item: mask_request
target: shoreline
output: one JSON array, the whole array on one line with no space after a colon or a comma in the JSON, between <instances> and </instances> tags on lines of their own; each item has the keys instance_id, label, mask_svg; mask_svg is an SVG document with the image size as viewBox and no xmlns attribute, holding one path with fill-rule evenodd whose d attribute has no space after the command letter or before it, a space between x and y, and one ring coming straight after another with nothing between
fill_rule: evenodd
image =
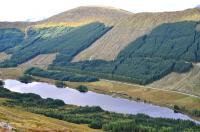
<instances>
[{"instance_id":1,"label":"shoreline","mask_svg":"<svg viewBox=\"0 0 200 132\"><path fill-rule=\"evenodd\" d=\"M65 80L65 86L74 89L78 86L80 85L84 85L88 87L89 91L92 91L97 93L109 95L135 101L140 101L145 103L149 103L155 105L169 108L173 110L173 106L176 105L180 106L185 108L185 111L183 111L179 110L179 112L184 114L190 117L195 120L200 121L200 117L196 117L191 115L188 111L194 110L198 109L199 111L200 109L198 106L200 106L200 98L195 97L184 94L174 91L158 89L153 89L145 87L129 84L122 82L118 82L107 80L101 79L100 81L96 82L92 82L88 83L84 82L66 82ZM23 74L23 70L18 68L12 68L10 69L3 69L9 71L9 72L5 74L10 74L4 76L4 73L0 74L0 78L5 79L14 79L18 80L19 79L17 78ZM55 85L55 80L52 79L33 76L36 80L37 78L39 82L43 82L48 83Z\"/></svg>"},{"instance_id":2,"label":"shoreline","mask_svg":"<svg viewBox=\"0 0 200 132\"><path fill-rule=\"evenodd\" d=\"M131 111L128 112L128 113L124 111L119 111L115 109L116 110L110 110L106 108L104 109L105 108L100 106L102 105L95 104L89 105L91 104L83 105L80 104L78 105L75 103L65 103L68 105L82 106L84 107L88 105L89 106L98 106L105 110L106 111L122 114L133 115L141 114L145 114L153 118L173 119L176 120L180 119L181 120L189 120L195 122L196 124L200 124L200 122L181 112L175 112L173 111L175 110L166 107L162 107L157 105L155 105L149 102L139 101L135 100L134 102L136 102L144 104L155 107L159 107L158 112L161 107L162 110L162 108L167 110L167 109L174 112L170 113L172 112L169 113L174 114L176 115L172 116L169 117L167 115L166 117L161 115L157 116L152 116L151 114L147 114L148 112L148 110L144 111L144 113L140 113L140 111L139 111L135 113L131 113ZM102 94L100 95L110 96L112 98L117 98L121 100L124 100L128 101L127 104L129 101L133 101L133 99L127 98L129 99L122 98L116 95L116 96L106 94ZM50 83L38 81L39 80L35 80L31 82L34 83L40 83L45 85L49 85L51 88L51 86L55 86L55 85ZM60 88L58 87L53 88L55 87L52 88L57 89L73 89L78 92L78 91L73 88L67 87ZM21 81L11 79L7 79L4 81L12 81L10 82L15 81L19 82ZM180 114L182 114L180 115L184 117L178 117L177 119L176 114L175 113ZM57 98L53 97L53 99L62 99L58 97L60 96L55 97ZM91 91L90 92L96 93L94 94L99 94L99 93ZM53 96L47 96L49 97L44 97L46 98L50 98ZM38 94L39 95L42 97L43 96L42 94ZM64 101L63 97L62 100ZM24 83L23 83L23 84L27 85ZM41 87L40 87L41 89L43 88ZM49 89L50 91L52 90L50 89ZM132 104L133 106L135 105L133 104ZM127 106L125 105L124 105L125 107ZM24 90L26 91L25 88ZM37 91L36 93L37 95ZM67 96L66 94L65 96ZM12 86L11 87L12 89ZM123 104L122 105L123 107Z\"/></svg>"}]
</instances>

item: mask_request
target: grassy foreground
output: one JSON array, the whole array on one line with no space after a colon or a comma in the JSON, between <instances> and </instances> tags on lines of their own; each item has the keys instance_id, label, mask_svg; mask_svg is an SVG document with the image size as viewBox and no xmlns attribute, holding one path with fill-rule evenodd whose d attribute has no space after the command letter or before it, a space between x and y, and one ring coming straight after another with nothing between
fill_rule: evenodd
<instances>
[{"instance_id":1,"label":"grassy foreground","mask_svg":"<svg viewBox=\"0 0 200 132\"><path fill-rule=\"evenodd\" d=\"M77 106L67 105L61 100L57 99L52 99L48 98L46 99L42 98L38 95L29 93L19 93L10 91L0 86L0 98L6 98L2 104L4 106L10 107L11 109L14 108L34 113L39 114L69 122L79 124L87 124L89 128L98 129L102 129L103 131L110 132L163 132L167 131L174 132L183 132L200 131L200 125L195 124L195 123L190 121L178 120L163 118L153 118L143 114L132 115L115 113L106 111L97 106L89 107L88 106L82 107ZM12 117L15 114L11 113ZM68 131L66 130L60 130L63 131ZM52 131L54 130L49 130Z\"/></svg>"},{"instance_id":2,"label":"grassy foreground","mask_svg":"<svg viewBox=\"0 0 200 132\"><path fill-rule=\"evenodd\" d=\"M31 113L30 112L26 112L22 110L16 108L12 108L0 105L0 121L10 122L9 123L10 125L18 130L28 132L36 132L41 131L39 132L49 131L53 131L55 132L60 131L64 131L69 132L67 131L74 132L94 132L99 130L90 129L92 128L87 127L87 125L79 125L63 121L55 119L40 115ZM1 98L0 101L2 102L4 99Z\"/></svg>"}]
</instances>

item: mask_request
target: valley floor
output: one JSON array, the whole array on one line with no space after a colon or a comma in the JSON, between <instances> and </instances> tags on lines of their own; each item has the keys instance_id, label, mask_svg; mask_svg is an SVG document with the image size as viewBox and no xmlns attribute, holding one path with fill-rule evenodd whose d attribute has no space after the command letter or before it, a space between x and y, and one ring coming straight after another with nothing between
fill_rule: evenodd
<instances>
[{"instance_id":1,"label":"valley floor","mask_svg":"<svg viewBox=\"0 0 200 132\"><path fill-rule=\"evenodd\" d=\"M101 80L97 82L84 83L66 82L65 82L68 87L74 88L80 85L84 85L89 87L89 90L94 91L100 93L109 94L115 96L119 96L125 98L141 101L152 103L158 105L167 107L172 108L176 105L185 110L181 111L190 115L190 112L194 110L200 110L200 100L199 96L193 95L188 94L166 89L161 89L148 86L144 86L127 83L105 80ZM19 68L7 68L5 69L0 69L0 78L3 79L16 79L23 74L23 69ZM50 83L55 84L55 81L50 79L38 77L35 77L41 81ZM196 120L200 120L199 116Z\"/></svg>"},{"instance_id":2,"label":"valley floor","mask_svg":"<svg viewBox=\"0 0 200 132\"><path fill-rule=\"evenodd\" d=\"M100 80L99 82L85 83L67 83L69 87L76 87L79 85L85 85L89 87L91 89L90 90L102 93L109 94L115 96L119 96L125 98L137 100L141 101L148 102L162 106L170 107L171 108L175 105L177 105L181 107L184 107L189 110L197 109L200 110L200 98L196 96L186 94L174 91L158 89L149 87L125 83L113 81L105 80Z\"/></svg>"}]
</instances>

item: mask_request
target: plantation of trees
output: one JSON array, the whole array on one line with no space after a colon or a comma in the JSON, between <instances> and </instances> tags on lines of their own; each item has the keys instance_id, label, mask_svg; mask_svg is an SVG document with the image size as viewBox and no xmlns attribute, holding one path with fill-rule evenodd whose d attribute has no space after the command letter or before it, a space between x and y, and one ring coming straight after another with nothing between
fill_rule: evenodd
<instances>
[{"instance_id":1,"label":"plantation of trees","mask_svg":"<svg viewBox=\"0 0 200 132\"><path fill-rule=\"evenodd\" d=\"M173 132L183 132L198 131L200 130L200 126L193 122L184 120L179 120L160 118L153 118L143 114L131 115L120 114L112 112L108 112L103 110L99 107L89 107L87 106L83 107L67 105L61 100L46 98L48 99L42 99L39 95L33 94L28 93L24 94L12 92L0 86L0 98L5 98L10 99L1 104L11 108L15 107L19 109L31 112L66 121L78 124L86 124L90 127L96 129L102 129L105 131L114 132L131 131L160 132L164 132L168 131Z\"/></svg>"},{"instance_id":2,"label":"plantation of trees","mask_svg":"<svg viewBox=\"0 0 200 132\"><path fill-rule=\"evenodd\" d=\"M10 29L0 29L0 52L4 51L10 48L12 48L16 46L23 41L24 37L24 33L18 29L12 28Z\"/></svg>"},{"instance_id":3,"label":"plantation of trees","mask_svg":"<svg viewBox=\"0 0 200 132\"><path fill-rule=\"evenodd\" d=\"M200 43L200 32L196 31L196 27L199 22L186 21L188 22L183 22L171 23L163 24L154 29L150 34L142 36L133 42L128 45L125 49L120 52L117 58L113 61L104 61L98 60L90 61L86 61L71 63L65 65L60 65L55 60L53 65L48 68L53 69L57 69L70 70L74 69L80 73L86 73L89 75L94 75L99 77L111 79L115 80L119 80L137 83L142 84L147 84L159 79L168 74L172 72L179 72L177 73L187 72L192 66L192 62L198 62L200 57L199 56L200 51L198 47Z\"/></svg>"},{"instance_id":4,"label":"plantation of trees","mask_svg":"<svg viewBox=\"0 0 200 132\"><path fill-rule=\"evenodd\" d=\"M48 71L38 68L33 68L35 67L31 68L25 71L25 74L29 75L38 76L42 77L49 78L62 81L78 82L94 82L99 80L98 78L94 77L87 76L74 74L75 73L66 73L55 71Z\"/></svg>"},{"instance_id":5,"label":"plantation of trees","mask_svg":"<svg viewBox=\"0 0 200 132\"><path fill-rule=\"evenodd\" d=\"M95 41L108 31L112 27L107 27L103 24L97 22L74 28L68 27L54 27L39 29L30 28L27 33L28 37L19 45L5 51L12 54L10 60L6 60L0 64L0 67L12 67L27 61L40 54L53 53L58 53L53 63L49 66L49 70L58 70L72 72L80 74L85 74L88 76L131 82L145 85L159 79L172 72L176 72L181 73L189 71L192 67L192 63L200 61L200 51L199 47L200 43L200 32L196 30L197 25L200 22L188 21L183 22L169 23L160 25L147 34L130 43L127 47L123 49L113 61L95 60L89 61L89 60L77 62L71 62L72 58L80 52L90 46ZM64 80L57 77L53 77L59 80ZM38 73L38 76L44 76Z\"/></svg>"},{"instance_id":6,"label":"plantation of trees","mask_svg":"<svg viewBox=\"0 0 200 132\"><path fill-rule=\"evenodd\" d=\"M66 27L53 27L41 29L37 29L30 28L27 32L27 36L21 44L17 46L13 49L11 49L7 52L12 53L12 55L10 59L5 61L0 64L0 67L13 67L25 62L37 56L37 55L51 53L59 53L56 58L57 63L61 64L70 62L72 58L72 57L89 46L100 37L110 29L110 27L106 27L104 24L96 22L97 23L92 23L82 26L76 28Z\"/></svg>"}]
</instances>

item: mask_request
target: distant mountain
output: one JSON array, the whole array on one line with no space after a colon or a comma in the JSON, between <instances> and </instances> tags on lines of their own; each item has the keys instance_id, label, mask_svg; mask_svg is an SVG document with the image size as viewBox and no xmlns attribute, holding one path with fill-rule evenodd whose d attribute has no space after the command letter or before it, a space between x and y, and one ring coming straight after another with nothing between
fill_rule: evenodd
<instances>
[{"instance_id":1,"label":"distant mountain","mask_svg":"<svg viewBox=\"0 0 200 132\"><path fill-rule=\"evenodd\" d=\"M107 23L117 23L120 19L124 19L132 15L130 12L115 8L107 7L102 7L86 6L83 6L76 8L59 14L51 17L43 21L46 22L71 22L84 21L89 20L102 22Z\"/></svg>"}]
</instances>

